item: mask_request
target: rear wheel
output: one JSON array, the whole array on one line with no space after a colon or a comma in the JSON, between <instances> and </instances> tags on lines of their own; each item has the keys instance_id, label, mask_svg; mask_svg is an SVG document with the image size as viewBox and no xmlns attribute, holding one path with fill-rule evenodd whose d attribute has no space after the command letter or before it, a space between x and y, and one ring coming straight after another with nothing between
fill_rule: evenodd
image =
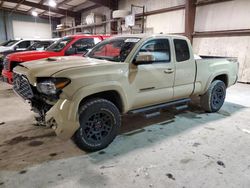
<instances>
[{"instance_id":1,"label":"rear wheel","mask_svg":"<svg viewBox=\"0 0 250 188\"><path fill-rule=\"evenodd\" d=\"M90 151L94 151L102 149L106 147L113 141L117 134L121 124L120 113L116 106L108 100L102 99L93 99L84 103L80 108L79 115L79 119L80 127L75 134L75 142L81 149Z\"/></svg>"},{"instance_id":2,"label":"rear wheel","mask_svg":"<svg viewBox=\"0 0 250 188\"><path fill-rule=\"evenodd\" d=\"M212 82L207 91L203 96L202 95L200 101L203 109L208 112L217 112L222 106L225 100L226 94L226 87L225 83L219 80L216 80Z\"/></svg>"}]
</instances>

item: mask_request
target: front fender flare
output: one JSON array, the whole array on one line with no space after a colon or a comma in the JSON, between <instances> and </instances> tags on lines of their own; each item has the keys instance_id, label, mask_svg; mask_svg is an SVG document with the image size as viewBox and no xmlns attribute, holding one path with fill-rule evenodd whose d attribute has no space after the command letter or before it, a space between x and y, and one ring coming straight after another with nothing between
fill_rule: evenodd
<instances>
[{"instance_id":1,"label":"front fender flare","mask_svg":"<svg viewBox=\"0 0 250 188\"><path fill-rule=\"evenodd\" d=\"M87 97L92 95L95 94L107 91L116 91L120 96L122 103L123 109L122 107L122 112L126 112L128 108L127 96L122 87L120 83L115 81L112 81L108 82L103 82L82 87L75 92L71 99L72 103L70 107L71 109L69 110L68 119L70 119L76 121L78 120L78 112L79 106L82 100Z\"/></svg>"}]
</instances>

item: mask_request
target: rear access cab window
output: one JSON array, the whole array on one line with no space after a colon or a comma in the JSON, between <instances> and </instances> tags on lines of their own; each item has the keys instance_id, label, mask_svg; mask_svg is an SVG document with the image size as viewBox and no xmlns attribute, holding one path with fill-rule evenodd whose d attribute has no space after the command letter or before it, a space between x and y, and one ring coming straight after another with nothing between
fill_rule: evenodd
<instances>
[{"instance_id":1,"label":"rear access cab window","mask_svg":"<svg viewBox=\"0 0 250 188\"><path fill-rule=\"evenodd\" d=\"M179 62L186 61L190 59L190 56L189 47L186 40L180 39L174 39L175 52L176 56L176 61Z\"/></svg>"}]
</instances>

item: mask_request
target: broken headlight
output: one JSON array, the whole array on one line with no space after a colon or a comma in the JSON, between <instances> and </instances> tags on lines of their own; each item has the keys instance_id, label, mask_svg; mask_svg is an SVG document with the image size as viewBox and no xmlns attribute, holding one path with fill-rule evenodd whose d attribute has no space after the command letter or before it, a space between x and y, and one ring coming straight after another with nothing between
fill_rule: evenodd
<instances>
[{"instance_id":1,"label":"broken headlight","mask_svg":"<svg viewBox=\"0 0 250 188\"><path fill-rule=\"evenodd\" d=\"M66 78L38 78L37 81L37 90L41 93L48 95L52 95L56 94L60 91L70 83L70 79Z\"/></svg>"}]
</instances>

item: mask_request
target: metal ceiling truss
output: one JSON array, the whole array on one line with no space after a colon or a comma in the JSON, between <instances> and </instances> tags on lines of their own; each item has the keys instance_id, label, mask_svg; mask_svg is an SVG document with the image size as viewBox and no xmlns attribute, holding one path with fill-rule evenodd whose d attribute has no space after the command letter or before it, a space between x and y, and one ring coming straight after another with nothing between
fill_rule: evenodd
<instances>
[{"instance_id":1,"label":"metal ceiling truss","mask_svg":"<svg viewBox=\"0 0 250 188\"><path fill-rule=\"evenodd\" d=\"M67 15L72 17L76 17L79 16L79 13L62 9L58 8L49 7L49 6L43 4L39 4L32 2L24 0L21 4L35 8L41 9L46 11L50 9L52 13L53 12L59 14L65 15L66 11L67 11ZM19 0L4 0L5 2L16 3L18 4L19 2Z\"/></svg>"}]
</instances>

